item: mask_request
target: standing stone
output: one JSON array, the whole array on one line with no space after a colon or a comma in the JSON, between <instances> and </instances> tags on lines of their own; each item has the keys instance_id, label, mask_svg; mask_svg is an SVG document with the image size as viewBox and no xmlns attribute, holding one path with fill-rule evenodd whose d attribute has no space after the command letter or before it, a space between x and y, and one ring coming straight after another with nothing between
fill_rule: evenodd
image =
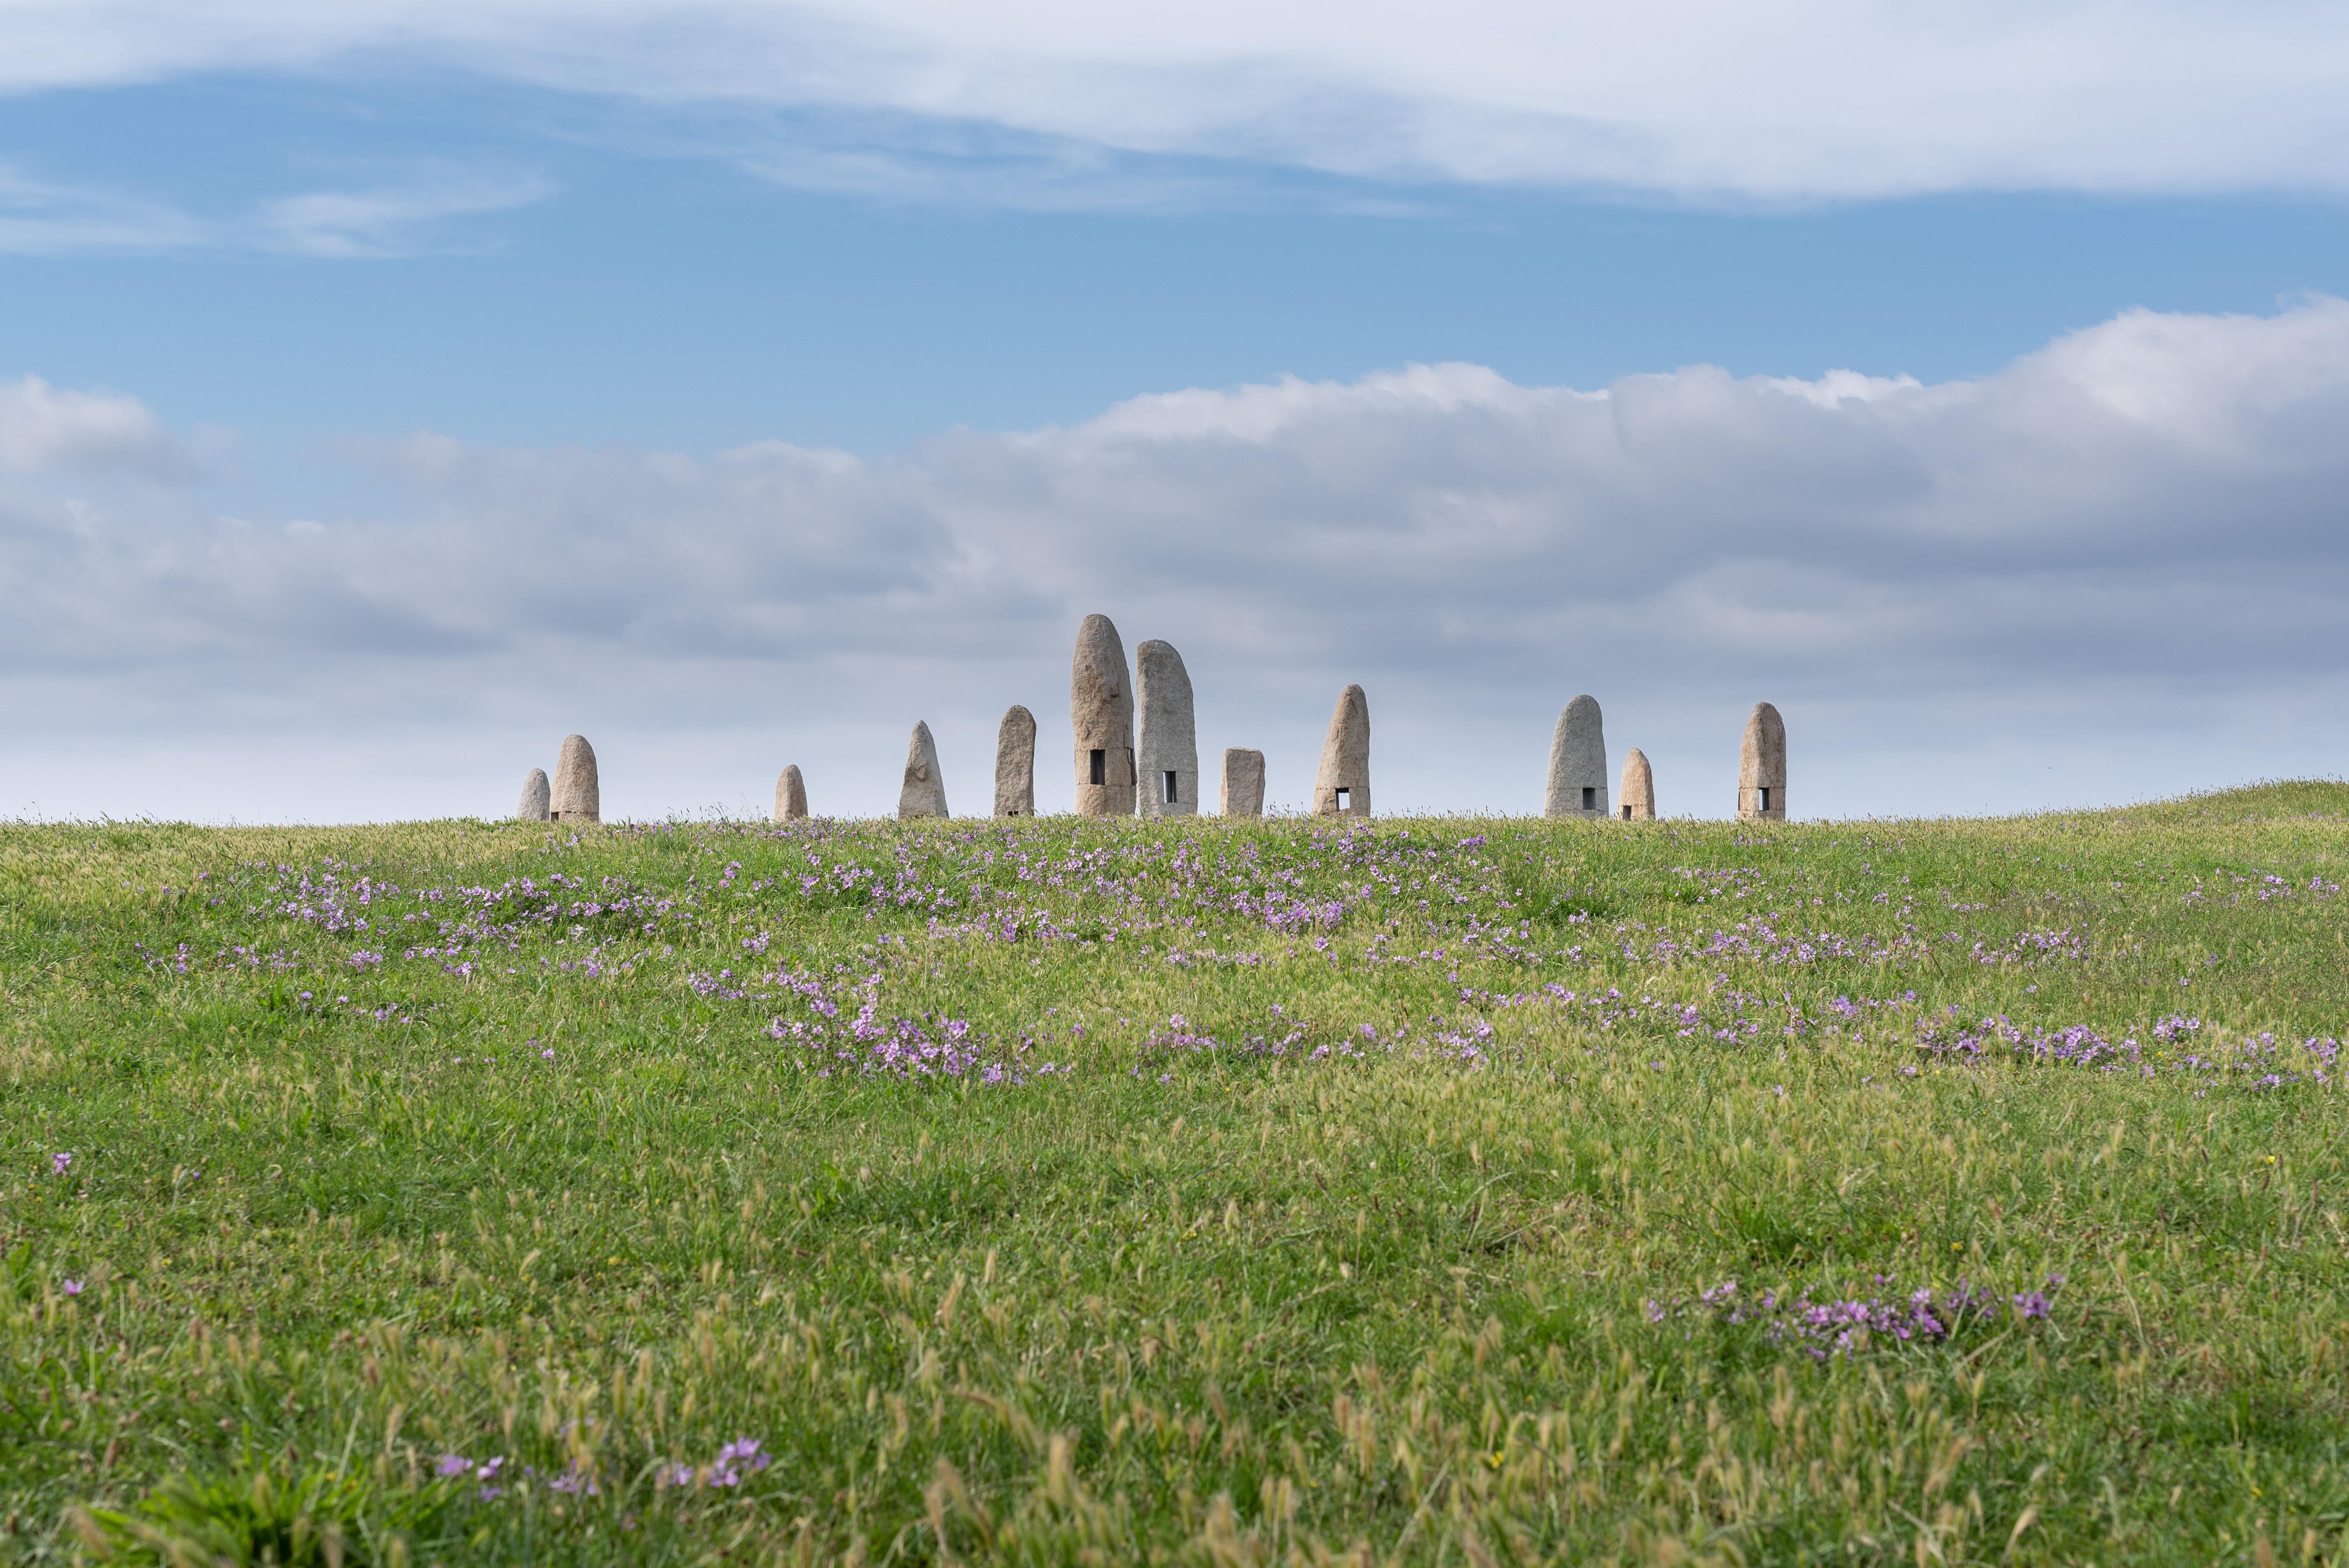
<instances>
[{"instance_id":1,"label":"standing stone","mask_svg":"<svg viewBox=\"0 0 2349 1568\"><path fill-rule=\"evenodd\" d=\"M1198 769L1193 689L1179 652L1166 641L1152 640L1138 645L1135 657L1136 690L1140 713L1138 792L1141 814L1145 817L1190 816L1198 814Z\"/></svg>"},{"instance_id":2,"label":"standing stone","mask_svg":"<svg viewBox=\"0 0 2349 1568\"><path fill-rule=\"evenodd\" d=\"M1548 765L1545 815L1551 818L1606 817L1609 814L1607 762L1600 708L1596 699L1586 694L1574 697L1561 713L1555 727Z\"/></svg>"},{"instance_id":3,"label":"standing stone","mask_svg":"<svg viewBox=\"0 0 2349 1568\"><path fill-rule=\"evenodd\" d=\"M563 741L551 789L552 819L561 823L600 822L600 792L597 760L590 744L582 737L574 733Z\"/></svg>"},{"instance_id":4,"label":"standing stone","mask_svg":"<svg viewBox=\"0 0 2349 1568\"><path fill-rule=\"evenodd\" d=\"M901 792L898 814L901 820L931 817L944 818L949 815L935 743L926 723L918 721L912 731Z\"/></svg>"},{"instance_id":5,"label":"standing stone","mask_svg":"<svg viewBox=\"0 0 2349 1568\"><path fill-rule=\"evenodd\" d=\"M1226 817L1261 817L1263 809L1267 764L1261 750L1226 748L1223 758L1220 811Z\"/></svg>"},{"instance_id":6,"label":"standing stone","mask_svg":"<svg viewBox=\"0 0 2349 1568\"><path fill-rule=\"evenodd\" d=\"M1071 696L1078 814L1092 816L1132 816L1135 809L1134 707L1124 652L1116 628L1105 615L1088 614L1080 629L1073 659Z\"/></svg>"},{"instance_id":7,"label":"standing stone","mask_svg":"<svg viewBox=\"0 0 2349 1568\"><path fill-rule=\"evenodd\" d=\"M1745 727L1742 744L1738 801L1739 820L1785 820L1785 798L1786 767L1785 727L1781 716L1771 703L1756 703Z\"/></svg>"},{"instance_id":8,"label":"standing stone","mask_svg":"<svg viewBox=\"0 0 2349 1568\"><path fill-rule=\"evenodd\" d=\"M1022 705L1014 705L1006 712L999 727L994 792L994 815L999 818L1034 816L1034 758L1037 727L1033 715Z\"/></svg>"},{"instance_id":9,"label":"standing stone","mask_svg":"<svg viewBox=\"0 0 2349 1568\"><path fill-rule=\"evenodd\" d=\"M1314 792L1313 809L1315 815L1350 815L1368 818L1371 814L1370 763L1370 722L1366 694L1359 685L1349 685L1338 698L1322 751Z\"/></svg>"},{"instance_id":10,"label":"standing stone","mask_svg":"<svg viewBox=\"0 0 2349 1568\"><path fill-rule=\"evenodd\" d=\"M526 777L523 786L517 814L518 820L525 821L548 821L551 818L551 791L548 777L543 769L533 769Z\"/></svg>"},{"instance_id":11,"label":"standing stone","mask_svg":"<svg viewBox=\"0 0 2349 1568\"><path fill-rule=\"evenodd\" d=\"M1621 820L1652 820L1655 815L1653 780L1650 764L1640 748L1630 749L1624 761L1619 795L1619 815Z\"/></svg>"},{"instance_id":12,"label":"standing stone","mask_svg":"<svg viewBox=\"0 0 2349 1568\"><path fill-rule=\"evenodd\" d=\"M779 776L776 785L772 820L777 823L804 819L809 815L807 798L802 769L796 764L785 766Z\"/></svg>"}]
</instances>

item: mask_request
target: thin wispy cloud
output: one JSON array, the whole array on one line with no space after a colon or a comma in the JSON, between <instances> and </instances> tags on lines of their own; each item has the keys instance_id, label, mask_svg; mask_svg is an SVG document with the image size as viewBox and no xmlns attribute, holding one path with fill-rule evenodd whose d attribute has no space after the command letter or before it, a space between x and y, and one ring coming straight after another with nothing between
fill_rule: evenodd
<instances>
[{"instance_id":1,"label":"thin wispy cloud","mask_svg":"<svg viewBox=\"0 0 2349 1568\"><path fill-rule=\"evenodd\" d=\"M103 188L79 187L39 180L0 163L0 255L53 256L72 254L156 253L185 249L212 242L212 226L171 204Z\"/></svg>"},{"instance_id":2,"label":"thin wispy cloud","mask_svg":"<svg viewBox=\"0 0 2349 1568\"><path fill-rule=\"evenodd\" d=\"M265 248L328 258L380 258L479 245L450 221L513 211L545 200L554 192L554 182L534 175L494 176L462 170L445 171L431 179L353 190L316 191L264 201L248 231L251 242Z\"/></svg>"},{"instance_id":3,"label":"thin wispy cloud","mask_svg":"<svg viewBox=\"0 0 2349 1568\"><path fill-rule=\"evenodd\" d=\"M193 10L160 0L20 0L0 15L0 91L133 83L211 71L349 71L373 61L431 62L484 77L660 105L756 104L907 115L1146 154L1244 160L1381 181L1506 182L1670 193L1697 199L1799 201L1973 190L2339 191L2349 180L2349 12L2304 1L2246 6L2158 0L2120 7L2082 0L2007 7L1805 0L1764 6L1702 0L1612 8L1486 0L1437 7L1361 7L1328 0L1137 7L1031 0L979 7L933 0L816 0L791 6L740 0L641 5L594 0L353 0L331 6L243 0ZM881 182L903 177L904 160L879 158Z\"/></svg>"},{"instance_id":4,"label":"thin wispy cloud","mask_svg":"<svg viewBox=\"0 0 2349 1568\"><path fill-rule=\"evenodd\" d=\"M518 210L549 199L557 187L539 174L437 167L408 170L347 189L316 189L200 214L178 203L103 187L42 180L0 164L0 255L54 256L170 253L211 251L273 252L330 258L377 258L491 248L495 241L469 221Z\"/></svg>"}]
</instances>

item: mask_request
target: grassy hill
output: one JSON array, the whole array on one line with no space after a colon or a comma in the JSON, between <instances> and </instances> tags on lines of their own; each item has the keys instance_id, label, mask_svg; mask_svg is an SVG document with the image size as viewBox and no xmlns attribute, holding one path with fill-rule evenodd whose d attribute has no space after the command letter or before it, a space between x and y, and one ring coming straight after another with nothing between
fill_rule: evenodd
<instances>
[{"instance_id":1,"label":"grassy hill","mask_svg":"<svg viewBox=\"0 0 2349 1568\"><path fill-rule=\"evenodd\" d=\"M2123 810L1999 820L1788 825L1481 820L674 824L572 831L473 821L311 830L98 825L0 827L0 1561L204 1552L329 1563L533 1562L2304 1563L2349 1553L2342 1037L2349 1026L2349 786L2290 783Z\"/></svg>"}]
</instances>

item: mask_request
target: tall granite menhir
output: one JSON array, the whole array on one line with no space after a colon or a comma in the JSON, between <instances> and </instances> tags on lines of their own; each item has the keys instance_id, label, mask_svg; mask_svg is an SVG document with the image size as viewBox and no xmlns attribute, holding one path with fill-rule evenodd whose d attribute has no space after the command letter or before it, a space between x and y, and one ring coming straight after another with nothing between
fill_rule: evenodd
<instances>
[{"instance_id":1,"label":"tall granite menhir","mask_svg":"<svg viewBox=\"0 0 2349 1568\"><path fill-rule=\"evenodd\" d=\"M1755 705L1746 725L1742 741L1737 816L1740 820L1785 820L1786 776L1785 734L1783 719L1773 705L1765 701Z\"/></svg>"},{"instance_id":2,"label":"tall granite menhir","mask_svg":"<svg viewBox=\"0 0 2349 1568\"><path fill-rule=\"evenodd\" d=\"M1595 698L1586 694L1575 696L1561 713L1555 727L1549 758L1545 808L1547 818L1606 817L1609 814L1606 752L1600 707Z\"/></svg>"},{"instance_id":3,"label":"tall granite menhir","mask_svg":"<svg viewBox=\"0 0 2349 1568\"><path fill-rule=\"evenodd\" d=\"M810 815L803 777L799 767L794 764L786 766L779 775L776 786L772 819L775 823L804 819Z\"/></svg>"},{"instance_id":4,"label":"tall granite menhir","mask_svg":"<svg viewBox=\"0 0 2349 1568\"><path fill-rule=\"evenodd\" d=\"M600 822L600 789L596 758L587 740L574 733L563 741L551 789L552 819L560 822Z\"/></svg>"},{"instance_id":5,"label":"tall granite menhir","mask_svg":"<svg viewBox=\"0 0 2349 1568\"><path fill-rule=\"evenodd\" d=\"M1219 810L1226 817L1261 817L1263 810L1266 780L1266 762L1262 750L1233 748L1224 751Z\"/></svg>"},{"instance_id":6,"label":"tall granite menhir","mask_svg":"<svg viewBox=\"0 0 2349 1568\"><path fill-rule=\"evenodd\" d=\"M1654 787L1651 766L1642 750L1634 747L1627 754L1623 767L1619 794L1619 814L1622 820L1652 820L1655 816Z\"/></svg>"},{"instance_id":7,"label":"tall granite menhir","mask_svg":"<svg viewBox=\"0 0 2349 1568\"><path fill-rule=\"evenodd\" d=\"M1078 634L1072 666L1071 705L1074 746L1077 813L1091 816L1132 816L1135 810L1134 704L1124 651L1116 628L1106 616L1096 614L1086 616Z\"/></svg>"},{"instance_id":8,"label":"tall granite menhir","mask_svg":"<svg viewBox=\"0 0 2349 1568\"><path fill-rule=\"evenodd\" d=\"M925 720L913 727L904 773L898 813L899 819L942 818L949 815L936 745Z\"/></svg>"},{"instance_id":9,"label":"tall granite menhir","mask_svg":"<svg viewBox=\"0 0 2349 1568\"><path fill-rule=\"evenodd\" d=\"M1318 815L1350 815L1368 818L1371 813L1369 766L1371 732L1366 694L1359 685L1349 685L1340 695L1335 707L1322 751L1313 797L1313 812Z\"/></svg>"},{"instance_id":10,"label":"tall granite menhir","mask_svg":"<svg viewBox=\"0 0 2349 1568\"><path fill-rule=\"evenodd\" d=\"M1136 692L1140 710L1138 789L1141 816L1152 817L1196 815L1198 805L1198 769L1193 689L1179 652L1169 643L1153 639L1138 645L1135 657Z\"/></svg>"},{"instance_id":11,"label":"tall granite menhir","mask_svg":"<svg viewBox=\"0 0 2349 1568\"><path fill-rule=\"evenodd\" d=\"M551 788L547 775L543 769L533 769L527 774L523 783L516 815L518 820L525 821L546 821L551 820Z\"/></svg>"},{"instance_id":12,"label":"tall granite menhir","mask_svg":"<svg viewBox=\"0 0 2349 1568\"><path fill-rule=\"evenodd\" d=\"M1034 817L1034 756L1038 726L1031 713L1023 705L1014 705L1006 712L999 727L995 776L993 813L996 818Z\"/></svg>"}]
</instances>

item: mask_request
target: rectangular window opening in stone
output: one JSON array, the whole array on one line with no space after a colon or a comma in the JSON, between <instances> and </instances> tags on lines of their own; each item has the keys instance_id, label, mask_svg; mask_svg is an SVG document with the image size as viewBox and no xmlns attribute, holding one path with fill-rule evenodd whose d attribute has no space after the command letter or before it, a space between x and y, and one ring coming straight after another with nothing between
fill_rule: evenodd
<instances>
[{"instance_id":1,"label":"rectangular window opening in stone","mask_svg":"<svg viewBox=\"0 0 2349 1568\"><path fill-rule=\"evenodd\" d=\"M1335 807L1340 812L1350 810L1350 789L1341 787L1335 790Z\"/></svg>"},{"instance_id":2,"label":"rectangular window opening in stone","mask_svg":"<svg viewBox=\"0 0 2349 1568\"><path fill-rule=\"evenodd\" d=\"M1587 786L1581 788L1581 798L1582 809L1587 811L1597 810L1596 788Z\"/></svg>"},{"instance_id":3,"label":"rectangular window opening in stone","mask_svg":"<svg viewBox=\"0 0 2349 1568\"><path fill-rule=\"evenodd\" d=\"M1771 810L1771 791L1769 787L1759 787L1759 809L1765 812Z\"/></svg>"},{"instance_id":4,"label":"rectangular window opening in stone","mask_svg":"<svg viewBox=\"0 0 2349 1568\"><path fill-rule=\"evenodd\" d=\"M1166 769L1164 773L1164 803L1173 804L1179 802L1178 781L1177 771Z\"/></svg>"},{"instance_id":5,"label":"rectangular window opening in stone","mask_svg":"<svg viewBox=\"0 0 2349 1568\"><path fill-rule=\"evenodd\" d=\"M1106 750L1095 748L1090 751L1089 782L1093 785L1103 785L1106 781L1105 771Z\"/></svg>"},{"instance_id":6,"label":"rectangular window opening in stone","mask_svg":"<svg viewBox=\"0 0 2349 1568\"><path fill-rule=\"evenodd\" d=\"M1620 807L1619 811L1620 820L1631 820L1631 809L1628 804Z\"/></svg>"}]
</instances>

